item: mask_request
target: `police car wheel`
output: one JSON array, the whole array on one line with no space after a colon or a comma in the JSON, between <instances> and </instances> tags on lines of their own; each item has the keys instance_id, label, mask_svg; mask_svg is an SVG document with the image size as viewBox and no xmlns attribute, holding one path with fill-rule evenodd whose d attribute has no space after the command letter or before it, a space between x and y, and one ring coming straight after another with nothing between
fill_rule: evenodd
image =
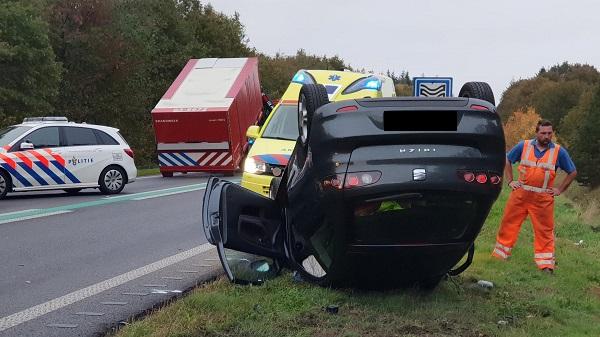
<instances>
[{"instance_id":1,"label":"police car wheel","mask_svg":"<svg viewBox=\"0 0 600 337\"><path fill-rule=\"evenodd\" d=\"M313 116L315 111L322 106L329 103L329 101L326 88L321 84L305 84L301 87L298 103L298 126L300 141L304 146L307 142L308 136L310 129Z\"/></svg>"},{"instance_id":2,"label":"police car wheel","mask_svg":"<svg viewBox=\"0 0 600 337\"><path fill-rule=\"evenodd\" d=\"M0 170L0 199L3 199L6 195L8 193L10 184L10 180L8 176L4 171Z\"/></svg>"},{"instance_id":3,"label":"police car wheel","mask_svg":"<svg viewBox=\"0 0 600 337\"><path fill-rule=\"evenodd\" d=\"M491 88L488 83L482 82L466 82L462 87L459 93L459 97L465 97L479 99L487 101L495 106L495 100L493 92Z\"/></svg>"},{"instance_id":4,"label":"police car wheel","mask_svg":"<svg viewBox=\"0 0 600 337\"><path fill-rule=\"evenodd\" d=\"M109 166L103 170L100 176L99 183L100 189L102 193L107 194L116 194L120 193L123 189L126 183L125 178L125 172L120 167L114 166Z\"/></svg>"}]
</instances>

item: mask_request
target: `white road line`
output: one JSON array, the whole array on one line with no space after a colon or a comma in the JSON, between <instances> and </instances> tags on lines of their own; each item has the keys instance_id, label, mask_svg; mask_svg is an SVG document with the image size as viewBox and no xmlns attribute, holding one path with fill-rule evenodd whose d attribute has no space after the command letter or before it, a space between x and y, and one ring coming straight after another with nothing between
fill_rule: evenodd
<instances>
[{"instance_id":1,"label":"white road line","mask_svg":"<svg viewBox=\"0 0 600 337\"><path fill-rule=\"evenodd\" d=\"M8 219L4 220L0 220L0 224L4 224L14 222L32 219L40 218L49 216L62 214L66 213L70 213L73 211L67 210L63 210L61 211L57 211L51 212L32 215ZM1 215L5 215L7 214L3 214Z\"/></svg>"},{"instance_id":2,"label":"white road line","mask_svg":"<svg viewBox=\"0 0 600 337\"><path fill-rule=\"evenodd\" d=\"M200 190L204 190L205 188L206 187L202 187L200 188L196 188L188 190L169 192L171 193L163 193L156 195L145 196L132 199L137 201L150 199L155 198L163 197L173 195L184 193L193 192Z\"/></svg>"},{"instance_id":3,"label":"white road line","mask_svg":"<svg viewBox=\"0 0 600 337\"><path fill-rule=\"evenodd\" d=\"M0 332L8 329L69 305L89 297L131 281L142 276L146 275L189 258L207 251L215 247L207 243L158 261L120 275L73 292L63 296L21 311L6 317L0 318Z\"/></svg>"},{"instance_id":4,"label":"white road line","mask_svg":"<svg viewBox=\"0 0 600 337\"><path fill-rule=\"evenodd\" d=\"M28 213L40 210L38 209L27 209L25 210L16 211L7 213L1 213L0 216L1 216L13 215L23 213Z\"/></svg>"}]
</instances>

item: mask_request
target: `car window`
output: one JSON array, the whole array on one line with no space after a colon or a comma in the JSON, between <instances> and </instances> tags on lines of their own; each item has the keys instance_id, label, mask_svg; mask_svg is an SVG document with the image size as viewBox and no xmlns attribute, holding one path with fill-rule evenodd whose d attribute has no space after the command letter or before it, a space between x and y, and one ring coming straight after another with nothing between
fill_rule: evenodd
<instances>
[{"instance_id":1,"label":"car window","mask_svg":"<svg viewBox=\"0 0 600 337\"><path fill-rule=\"evenodd\" d=\"M119 145L119 143L112 137L106 133L102 131L98 130L94 130L95 133L99 142L99 144L106 145Z\"/></svg>"},{"instance_id":2,"label":"car window","mask_svg":"<svg viewBox=\"0 0 600 337\"><path fill-rule=\"evenodd\" d=\"M79 146L94 145L98 145L98 141L95 134L93 129L81 127L65 127L64 129L66 141L66 146Z\"/></svg>"},{"instance_id":3,"label":"car window","mask_svg":"<svg viewBox=\"0 0 600 337\"><path fill-rule=\"evenodd\" d=\"M35 149L41 148L56 147L60 146L59 127L45 127L35 130L29 134L24 137L21 142L27 141L33 144Z\"/></svg>"},{"instance_id":4,"label":"car window","mask_svg":"<svg viewBox=\"0 0 600 337\"><path fill-rule=\"evenodd\" d=\"M33 127L27 126L11 126L0 130L0 146L4 146L8 145L13 141L23 134L25 132L31 129Z\"/></svg>"},{"instance_id":5,"label":"car window","mask_svg":"<svg viewBox=\"0 0 600 337\"><path fill-rule=\"evenodd\" d=\"M269 138L291 140L296 140L299 134L298 129L297 105L281 105L272 113L274 114L267 126L266 124L265 130L262 135L263 138Z\"/></svg>"}]
</instances>

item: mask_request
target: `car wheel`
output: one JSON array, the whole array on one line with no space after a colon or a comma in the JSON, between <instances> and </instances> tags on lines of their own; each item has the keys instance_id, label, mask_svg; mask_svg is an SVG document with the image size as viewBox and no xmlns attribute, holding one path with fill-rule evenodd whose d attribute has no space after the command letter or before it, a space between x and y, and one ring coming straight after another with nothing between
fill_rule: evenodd
<instances>
[{"instance_id":1,"label":"car wheel","mask_svg":"<svg viewBox=\"0 0 600 337\"><path fill-rule=\"evenodd\" d=\"M7 173L1 170L0 171L0 199L3 199L9 191L11 182L9 177Z\"/></svg>"},{"instance_id":2,"label":"car wheel","mask_svg":"<svg viewBox=\"0 0 600 337\"><path fill-rule=\"evenodd\" d=\"M495 100L493 92L491 88L488 83L482 82L466 82L462 87L459 93L459 97L463 97L479 99L487 101L495 106Z\"/></svg>"},{"instance_id":3,"label":"car wheel","mask_svg":"<svg viewBox=\"0 0 600 337\"><path fill-rule=\"evenodd\" d=\"M299 137L302 145L306 145L311 125L312 118L316 110L320 107L329 103L327 92L324 86L320 84L305 84L301 87L298 103L298 123Z\"/></svg>"},{"instance_id":4,"label":"car wheel","mask_svg":"<svg viewBox=\"0 0 600 337\"><path fill-rule=\"evenodd\" d=\"M173 172L161 172L161 175L166 178L169 177L173 177Z\"/></svg>"},{"instance_id":5,"label":"car wheel","mask_svg":"<svg viewBox=\"0 0 600 337\"><path fill-rule=\"evenodd\" d=\"M100 189L103 194L116 194L120 193L123 189L126 183L125 179L126 175L123 169L117 166L110 166L105 168L100 175L99 182Z\"/></svg>"},{"instance_id":6,"label":"car wheel","mask_svg":"<svg viewBox=\"0 0 600 337\"><path fill-rule=\"evenodd\" d=\"M439 284L444 278L445 275L441 275L437 276L433 276L426 279L421 280L418 282L418 286L420 290L427 292L433 291Z\"/></svg>"},{"instance_id":7,"label":"car wheel","mask_svg":"<svg viewBox=\"0 0 600 337\"><path fill-rule=\"evenodd\" d=\"M269 190L269 198L274 199L276 198L277 194L282 178L280 177L275 177L271 180Z\"/></svg>"},{"instance_id":8,"label":"car wheel","mask_svg":"<svg viewBox=\"0 0 600 337\"><path fill-rule=\"evenodd\" d=\"M67 194L74 195L76 194L82 190L81 188L73 188L69 189L64 189L64 190Z\"/></svg>"}]
</instances>

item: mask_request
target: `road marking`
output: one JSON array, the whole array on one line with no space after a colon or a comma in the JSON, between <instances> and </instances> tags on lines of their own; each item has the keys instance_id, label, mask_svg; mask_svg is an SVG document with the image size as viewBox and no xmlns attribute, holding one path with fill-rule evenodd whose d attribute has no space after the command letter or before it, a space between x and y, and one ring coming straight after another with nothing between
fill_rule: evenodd
<instances>
[{"instance_id":1,"label":"road marking","mask_svg":"<svg viewBox=\"0 0 600 337\"><path fill-rule=\"evenodd\" d=\"M45 326L49 327L66 328L76 328L79 326L76 324L48 324Z\"/></svg>"},{"instance_id":2,"label":"road marking","mask_svg":"<svg viewBox=\"0 0 600 337\"><path fill-rule=\"evenodd\" d=\"M0 332L26 322L74 303L136 279L140 277L151 273L207 251L215 247L207 243L158 261L98 283L49 301L24 310L0 319Z\"/></svg>"},{"instance_id":3,"label":"road marking","mask_svg":"<svg viewBox=\"0 0 600 337\"><path fill-rule=\"evenodd\" d=\"M121 294L123 295L140 296L145 296L150 294L147 292L125 292Z\"/></svg>"},{"instance_id":4,"label":"road marking","mask_svg":"<svg viewBox=\"0 0 600 337\"><path fill-rule=\"evenodd\" d=\"M92 316L103 316L104 314L105 313L93 312L76 312L75 315Z\"/></svg>"},{"instance_id":5,"label":"road marking","mask_svg":"<svg viewBox=\"0 0 600 337\"><path fill-rule=\"evenodd\" d=\"M4 217L0 217L0 224L4 224L14 222L32 219L62 214L66 213L70 213L73 211L67 210L49 212L42 210L38 210L39 214L24 215L20 216L16 216L9 218L5 219L1 219Z\"/></svg>"},{"instance_id":6,"label":"road marking","mask_svg":"<svg viewBox=\"0 0 600 337\"><path fill-rule=\"evenodd\" d=\"M180 193L184 193L206 189L206 183L187 185L164 189L142 192L126 195L112 196L103 198L96 200L42 209L34 209L5 213L0 213L0 224L25 220L70 212L82 208L105 205L118 202L137 200L142 200L172 195ZM239 179L230 181L236 184L240 182Z\"/></svg>"}]
</instances>

